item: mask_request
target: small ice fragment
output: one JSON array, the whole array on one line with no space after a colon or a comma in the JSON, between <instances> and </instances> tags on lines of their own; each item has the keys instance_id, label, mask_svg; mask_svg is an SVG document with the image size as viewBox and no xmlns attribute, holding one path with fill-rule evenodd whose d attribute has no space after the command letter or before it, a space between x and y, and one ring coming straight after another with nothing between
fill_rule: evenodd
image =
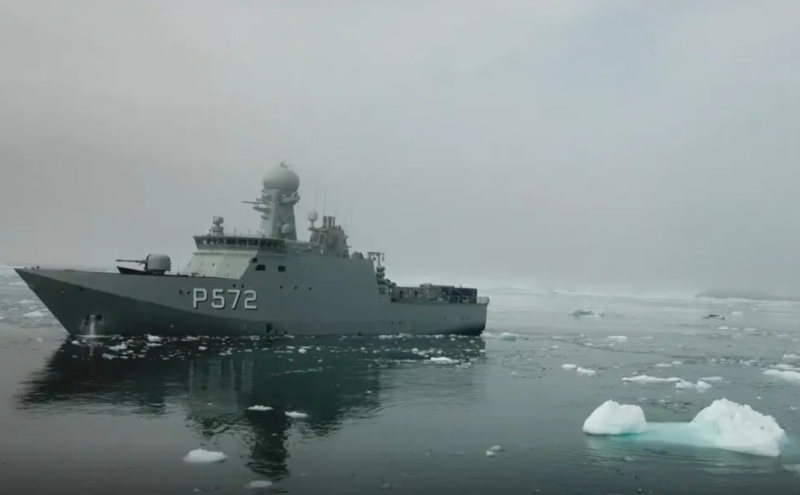
<instances>
[{"instance_id":1,"label":"small ice fragment","mask_svg":"<svg viewBox=\"0 0 800 495\"><path fill-rule=\"evenodd\" d=\"M452 364L457 363L457 361L453 359L446 357L432 357L431 356L430 361L439 364Z\"/></svg>"},{"instance_id":2,"label":"small ice fragment","mask_svg":"<svg viewBox=\"0 0 800 495\"><path fill-rule=\"evenodd\" d=\"M608 336L606 340L610 340L620 342L625 342L629 339L628 338L627 336L619 335L616 335L612 336Z\"/></svg>"},{"instance_id":3,"label":"small ice fragment","mask_svg":"<svg viewBox=\"0 0 800 495\"><path fill-rule=\"evenodd\" d=\"M494 452L499 452L503 450L501 446L497 445L496 445L487 450Z\"/></svg>"},{"instance_id":4,"label":"small ice fragment","mask_svg":"<svg viewBox=\"0 0 800 495\"><path fill-rule=\"evenodd\" d=\"M44 316L43 312L38 310L34 310L34 311L29 312L22 315L24 319L25 318L39 318Z\"/></svg>"},{"instance_id":5,"label":"small ice fragment","mask_svg":"<svg viewBox=\"0 0 800 495\"><path fill-rule=\"evenodd\" d=\"M183 459L184 462L191 463L212 463L224 461L227 457L224 453L220 452L210 451L201 448L190 451Z\"/></svg>"},{"instance_id":6,"label":"small ice fragment","mask_svg":"<svg viewBox=\"0 0 800 495\"><path fill-rule=\"evenodd\" d=\"M501 340L508 341L514 341L519 337L515 334L507 332L502 332L499 337Z\"/></svg>"},{"instance_id":7,"label":"small ice fragment","mask_svg":"<svg viewBox=\"0 0 800 495\"><path fill-rule=\"evenodd\" d=\"M702 377L700 380L708 382L712 382L721 381L723 380L723 378L719 376L710 376L708 377Z\"/></svg>"},{"instance_id":8,"label":"small ice fragment","mask_svg":"<svg viewBox=\"0 0 800 495\"><path fill-rule=\"evenodd\" d=\"M288 411L284 413L287 417L295 419L303 419L308 417L308 414L300 412L292 411Z\"/></svg>"},{"instance_id":9,"label":"small ice fragment","mask_svg":"<svg viewBox=\"0 0 800 495\"><path fill-rule=\"evenodd\" d=\"M654 377L646 375L638 375L631 377L623 377L622 380L627 382L640 383L650 384L651 383L669 383L680 382L682 379L675 377L666 378Z\"/></svg>"},{"instance_id":10,"label":"small ice fragment","mask_svg":"<svg viewBox=\"0 0 800 495\"><path fill-rule=\"evenodd\" d=\"M157 342L161 342L162 340L162 338L158 336L152 335L146 335L148 342L154 343Z\"/></svg>"},{"instance_id":11,"label":"small ice fragment","mask_svg":"<svg viewBox=\"0 0 800 495\"><path fill-rule=\"evenodd\" d=\"M308 351L304 348L300 348L297 352L303 354L307 352Z\"/></svg>"},{"instance_id":12,"label":"small ice fragment","mask_svg":"<svg viewBox=\"0 0 800 495\"><path fill-rule=\"evenodd\" d=\"M248 410L255 411L269 411L273 409L272 407L260 405L253 405L248 408Z\"/></svg>"},{"instance_id":13,"label":"small ice fragment","mask_svg":"<svg viewBox=\"0 0 800 495\"><path fill-rule=\"evenodd\" d=\"M271 487L274 484L270 481L266 480L255 480L246 484L244 488L251 489L262 489Z\"/></svg>"},{"instance_id":14,"label":"small ice fragment","mask_svg":"<svg viewBox=\"0 0 800 495\"><path fill-rule=\"evenodd\" d=\"M577 365L568 363L562 365L562 369L568 370L572 370L577 368Z\"/></svg>"},{"instance_id":15,"label":"small ice fragment","mask_svg":"<svg viewBox=\"0 0 800 495\"><path fill-rule=\"evenodd\" d=\"M486 456L490 457L494 457L495 456L495 452L491 450L487 450L486 452Z\"/></svg>"},{"instance_id":16,"label":"small ice fragment","mask_svg":"<svg viewBox=\"0 0 800 495\"><path fill-rule=\"evenodd\" d=\"M576 370L577 374L587 376L594 376L597 372L594 370L578 367Z\"/></svg>"}]
</instances>

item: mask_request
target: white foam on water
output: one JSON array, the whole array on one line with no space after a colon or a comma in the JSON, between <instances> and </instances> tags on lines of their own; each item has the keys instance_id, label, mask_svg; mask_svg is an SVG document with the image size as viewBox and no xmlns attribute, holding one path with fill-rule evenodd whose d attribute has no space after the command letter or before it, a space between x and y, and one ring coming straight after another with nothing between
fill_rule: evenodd
<instances>
[{"instance_id":1,"label":"white foam on water","mask_svg":"<svg viewBox=\"0 0 800 495\"><path fill-rule=\"evenodd\" d=\"M223 461L228 458L224 453L220 452L210 451L201 448L199 449L195 449L189 452L183 459L184 462L197 464L214 463Z\"/></svg>"},{"instance_id":2,"label":"white foam on water","mask_svg":"<svg viewBox=\"0 0 800 495\"><path fill-rule=\"evenodd\" d=\"M44 312L38 310L34 310L27 313L23 314L23 318L40 318L45 316Z\"/></svg>"},{"instance_id":3,"label":"white foam on water","mask_svg":"<svg viewBox=\"0 0 800 495\"><path fill-rule=\"evenodd\" d=\"M777 457L781 455L781 450L788 440L785 432L773 417L757 412L748 405L742 405L726 399L717 399L698 413L691 422L680 422L648 423L641 407L633 405L621 405L611 400L607 401L596 409L585 421L583 429L586 434L611 436L628 435L636 441L655 443L666 443L689 446L719 449L760 456Z\"/></svg>"}]
</instances>

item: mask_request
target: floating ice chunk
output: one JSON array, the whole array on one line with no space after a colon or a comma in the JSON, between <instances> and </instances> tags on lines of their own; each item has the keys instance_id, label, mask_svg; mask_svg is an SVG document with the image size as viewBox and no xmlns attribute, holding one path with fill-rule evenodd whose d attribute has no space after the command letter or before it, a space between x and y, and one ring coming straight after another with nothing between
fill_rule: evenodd
<instances>
[{"instance_id":1,"label":"floating ice chunk","mask_svg":"<svg viewBox=\"0 0 800 495\"><path fill-rule=\"evenodd\" d=\"M519 335L511 333L507 332L502 332L499 337L501 340L508 341L516 341L516 340L518 336Z\"/></svg>"},{"instance_id":2,"label":"floating ice chunk","mask_svg":"<svg viewBox=\"0 0 800 495\"><path fill-rule=\"evenodd\" d=\"M786 360L800 360L800 355L795 354L791 353L786 353L783 355L783 359Z\"/></svg>"},{"instance_id":3,"label":"floating ice chunk","mask_svg":"<svg viewBox=\"0 0 800 495\"><path fill-rule=\"evenodd\" d=\"M307 352L307 349L303 348L299 348L301 349L298 349L298 353L299 353L303 354Z\"/></svg>"},{"instance_id":4,"label":"floating ice chunk","mask_svg":"<svg viewBox=\"0 0 800 495\"><path fill-rule=\"evenodd\" d=\"M486 452L486 456L489 457L493 457L495 456L495 452L491 450L487 450Z\"/></svg>"},{"instance_id":5,"label":"floating ice chunk","mask_svg":"<svg viewBox=\"0 0 800 495\"><path fill-rule=\"evenodd\" d=\"M432 362L439 364L453 364L457 363L457 361L453 359L446 357L439 356L435 357L431 357L429 360Z\"/></svg>"},{"instance_id":6,"label":"floating ice chunk","mask_svg":"<svg viewBox=\"0 0 800 495\"><path fill-rule=\"evenodd\" d=\"M700 392L704 392L711 388L712 388L711 384L701 380L696 383L684 380L675 383L675 387L679 389L694 389Z\"/></svg>"},{"instance_id":7,"label":"floating ice chunk","mask_svg":"<svg viewBox=\"0 0 800 495\"><path fill-rule=\"evenodd\" d=\"M773 417L757 412L747 405L741 405L726 399L717 399L709 406L700 411L691 422L648 423L640 406L622 405L610 400L599 407L589 416L584 424L584 432L596 435L631 435L637 441L644 442L665 443L714 448L761 456L776 457L781 454L781 449L788 440L784 430L780 427Z\"/></svg>"},{"instance_id":8,"label":"floating ice chunk","mask_svg":"<svg viewBox=\"0 0 800 495\"><path fill-rule=\"evenodd\" d=\"M722 381L723 379L722 377L718 376L710 376L708 377L702 377L700 380L707 382L713 382Z\"/></svg>"},{"instance_id":9,"label":"floating ice chunk","mask_svg":"<svg viewBox=\"0 0 800 495\"><path fill-rule=\"evenodd\" d=\"M800 383L800 372L796 371L773 369L768 369L763 372L764 375L771 376L785 380Z\"/></svg>"},{"instance_id":10,"label":"floating ice chunk","mask_svg":"<svg viewBox=\"0 0 800 495\"><path fill-rule=\"evenodd\" d=\"M501 446L497 445L496 445L487 450L494 452L499 452L503 450Z\"/></svg>"},{"instance_id":11,"label":"floating ice chunk","mask_svg":"<svg viewBox=\"0 0 800 495\"><path fill-rule=\"evenodd\" d=\"M577 317L581 316L602 317L604 316L605 312L604 310L598 310L587 307L583 307L585 308L580 308L573 310L570 314Z\"/></svg>"},{"instance_id":12,"label":"floating ice chunk","mask_svg":"<svg viewBox=\"0 0 800 495\"><path fill-rule=\"evenodd\" d=\"M576 373L580 375L591 376L595 376L596 372L597 371L580 367L576 368Z\"/></svg>"},{"instance_id":13,"label":"floating ice chunk","mask_svg":"<svg viewBox=\"0 0 800 495\"><path fill-rule=\"evenodd\" d=\"M640 383L650 384L651 383L674 383L682 381L682 379L675 377L666 378L654 377L646 375L639 375L631 377L623 377L622 380L627 382Z\"/></svg>"},{"instance_id":14,"label":"floating ice chunk","mask_svg":"<svg viewBox=\"0 0 800 495\"><path fill-rule=\"evenodd\" d=\"M288 411L284 413L287 417L295 419L304 419L308 417L308 414L300 412L292 411Z\"/></svg>"},{"instance_id":15,"label":"floating ice chunk","mask_svg":"<svg viewBox=\"0 0 800 495\"><path fill-rule=\"evenodd\" d=\"M46 316L43 312L38 310L34 310L34 311L29 312L22 315L24 319L25 318L40 318Z\"/></svg>"},{"instance_id":16,"label":"floating ice chunk","mask_svg":"<svg viewBox=\"0 0 800 495\"><path fill-rule=\"evenodd\" d=\"M272 407L260 405L253 405L248 408L248 410L255 411L263 412L264 411L269 411L273 409Z\"/></svg>"},{"instance_id":17,"label":"floating ice chunk","mask_svg":"<svg viewBox=\"0 0 800 495\"><path fill-rule=\"evenodd\" d=\"M613 336L608 336L606 340L610 340L620 342L625 342L629 339L628 338L627 336L620 335L617 335Z\"/></svg>"},{"instance_id":18,"label":"floating ice chunk","mask_svg":"<svg viewBox=\"0 0 800 495\"><path fill-rule=\"evenodd\" d=\"M578 366L574 364L570 364L568 363L562 365L562 369L568 370L572 370L577 368Z\"/></svg>"},{"instance_id":19,"label":"floating ice chunk","mask_svg":"<svg viewBox=\"0 0 800 495\"><path fill-rule=\"evenodd\" d=\"M647 428L647 424L644 413L641 407L633 405L622 405L612 400L607 401L593 411L593 412L585 421L583 427L583 431L588 434L595 435L612 435L635 434L644 432Z\"/></svg>"},{"instance_id":20,"label":"floating ice chunk","mask_svg":"<svg viewBox=\"0 0 800 495\"><path fill-rule=\"evenodd\" d=\"M658 363L654 366L663 368L672 367L672 364L666 363Z\"/></svg>"},{"instance_id":21,"label":"floating ice chunk","mask_svg":"<svg viewBox=\"0 0 800 495\"><path fill-rule=\"evenodd\" d=\"M775 457L779 456L781 447L787 439L785 432L772 416L762 414L754 410L748 405L742 405L724 398L715 400L712 404L699 412L692 421L691 424L700 428L704 438L709 440L711 445L721 449L756 455Z\"/></svg>"},{"instance_id":22,"label":"floating ice chunk","mask_svg":"<svg viewBox=\"0 0 800 495\"><path fill-rule=\"evenodd\" d=\"M152 335L147 335L146 337L148 341L148 342L152 343L161 342L162 340L162 338L158 336Z\"/></svg>"},{"instance_id":23,"label":"floating ice chunk","mask_svg":"<svg viewBox=\"0 0 800 495\"><path fill-rule=\"evenodd\" d=\"M262 489L271 487L273 484L273 482L266 480L255 480L246 484L244 488L251 489Z\"/></svg>"},{"instance_id":24,"label":"floating ice chunk","mask_svg":"<svg viewBox=\"0 0 800 495\"><path fill-rule=\"evenodd\" d=\"M214 463L223 461L228 458L224 453L220 452L210 451L201 448L190 451L183 459L184 462L191 463Z\"/></svg>"}]
</instances>

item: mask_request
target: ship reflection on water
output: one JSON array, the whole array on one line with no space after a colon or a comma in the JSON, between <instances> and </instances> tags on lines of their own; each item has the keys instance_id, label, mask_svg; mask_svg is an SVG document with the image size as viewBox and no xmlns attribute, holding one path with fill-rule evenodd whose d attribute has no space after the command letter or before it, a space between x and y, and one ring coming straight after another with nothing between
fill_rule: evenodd
<instances>
[{"instance_id":1,"label":"ship reflection on water","mask_svg":"<svg viewBox=\"0 0 800 495\"><path fill-rule=\"evenodd\" d=\"M150 342L146 340L70 340L62 344L42 369L27 381L17 399L17 408L29 412L59 413L74 410L83 414L134 415L148 417L183 415L201 443L210 445L219 437L234 436L243 448L244 463L252 471L276 481L289 476L288 462L290 451L305 441L323 439L354 421L380 414L384 393L390 393L397 382L389 375L396 373L415 375L418 369L437 365L423 362L433 355L454 356L462 363L483 359L484 343L480 338L424 338L346 338L288 339L271 340L235 339ZM432 387L421 386L402 394L442 393L440 384ZM471 369L461 369L453 388L470 383ZM291 410L309 415L298 421L286 415ZM270 410L250 410L251 406L268 406Z\"/></svg>"}]
</instances>

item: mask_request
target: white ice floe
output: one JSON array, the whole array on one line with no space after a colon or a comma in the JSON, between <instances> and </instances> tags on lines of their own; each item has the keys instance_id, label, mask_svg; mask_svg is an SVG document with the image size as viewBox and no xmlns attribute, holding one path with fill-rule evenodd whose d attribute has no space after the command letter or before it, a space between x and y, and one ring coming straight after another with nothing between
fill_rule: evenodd
<instances>
[{"instance_id":1,"label":"white ice floe","mask_svg":"<svg viewBox=\"0 0 800 495\"><path fill-rule=\"evenodd\" d=\"M702 380L695 383L691 382L678 377L674 377L664 378L645 375L638 375L631 377L623 377L622 380L626 382L645 384L653 384L674 383L676 388L681 389L694 389L698 391L705 391L713 387L708 383Z\"/></svg>"},{"instance_id":2,"label":"white ice floe","mask_svg":"<svg viewBox=\"0 0 800 495\"><path fill-rule=\"evenodd\" d=\"M639 383L643 384L662 383L674 383L679 382L683 379L676 377L672 377L666 378L656 377L645 375L637 375L632 377L623 377L622 380L626 382Z\"/></svg>"},{"instance_id":3,"label":"white ice floe","mask_svg":"<svg viewBox=\"0 0 800 495\"><path fill-rule=\"evenodd\" d=\"M273 482L266 480L255 480L246 484L244 488L251 489L263 489L271 487L273 484Z\"/></svg>"},{"instance_id":4,"label":"white ice floe","mask_svg":"<svg viewBox=\"0 0 800 495\"><path fill-rule=\"evenodd\" d=\"M700 447L714 448L761 456L777 457L788 440L785 432L773 417L757 412L747 405L742 405L726 399L717 399L709 406L700 411L691 422L680 422L648 423L641 407L633 405L621 405L611 400L607 401L596 409L586 420L583 427L585 433L595 435L629 435L633 440L641 442L668 443Z\"/></svg>"},{"instance_id":5,"label":"white ice floe","mask_svg":"<svg viewBox=\"0 0 800 495\"><path fill-rule=\"evenodd\" d=\"M29 312L22 315L23 317L28 319L33 318L40 318L45 316L44 312L38 310L34 310Z\"/></svg>"},{"instance_id":6,"label":"white ice floe","mask_svg":"<svg viewBox=\"0 0 800 495\"><path fill-rule=\"evenodd\" d=\"M710 376L708 377L702 377L700 380L707 382L716 382L721 381L724 379L722 377L718 376Z\"/></svg>"},{"instance_id":7,"label":"white ice floe","mask_svg":"<svg viewBox=\"0 0 800 495\"><path fill-rule=\"evenodd\" d=\"M454 364L458 362L458 361L451 358L440 356L436 356L438 357L433 357L429 358L430 361L439 364Z\"/></svg>"},{"instance_id":8,"label":"white ice floe","mask_svg":"<svg viewBox=\"0 0 800 495\"><path fill-rule=\"evenodd\" d=\"M577 368L578 366L574 364L567 363L562 365L562 369L569 370L573 370Z\"/></svg>"},{"instance_id":9,"label":"white ice floe","mask_svg":"<svg viewBox=\"0 0 800 495\"><path fill-rule=\"evenodd\" d=\"M783 359L786 360L800 360L800 355L795 354L791 353L786 353L783 355Z\"/></svg>"},{"instance_id":10,"label":"white ice floe","mask_svg":"<svg viewBox=\"0 0 800 495\"><path fill-rule=\"evenodd\" d=\"M184 462L197 464L208 463L214 463L223 461L228 458L224 453L220 452L210 451L201 448L190 451L183 459Z\"/></svg>"},{"instance_id":11,"label":"white ice floe","mask_svg":"<svg viewBox=\"0 0 800 495\"><path fill-rule=\"evenodd\" d=\"M248 408L248 410L255 411L263 412L264 411L269 411L273 409L272 407L260 405L253 405Z\"/></svg>"},{"instance_id":12,"label":"white ice floe","mask_svg":"<svg viewBox=\"0 0 800 495\"><path fill-rule=\"evenodd\" d=\"M797 383L800 383L800 372L791 370L772 369L768 369L763 372L764 375L770 376Z\"/></svg>"},{"instance_id":13,"label":"white ice floe","mask_svg":"<svg viewBox=\"0 0 800 495\"><path fill-rule=\"evenodd\" d=\"M681 380L675 383L675 387L679 389L692 389L696 390L700 392L704 392L712 388L711 384L701 380L696 383L692 383L691 381Z\"/></svg>"},{"instance_id":14,"label":"white ice floe","mask_svg":"<svg viewBox=\"0 0 800 495\"><path fill-rule=\"evenodd\" d=\"M300 412L292 411L288 411L284 413L287 417L295 419L304 419L308 417L308 414Z\"/></svg>"},{"instance_id":15,"label":"white ice floe","mask_svg":"<svg viewBox=\"0 0 800 495\"><path fill-rule=\"evenodd\" d=\"M618 342L627 342L628 338L627 336L621 335L616 335L612 336L605 337L607 338L605 339L610 340Z\"/></svg>"},{"instance_id":16,"label":"white ice floe","mask_svg":"<svg viewBox=\"0 0 800 495\"><path fill-rule=\"evenodd\" d=\"M507 332L502 332L499 337L501 340L508 341L516 341L519 335L511 333Z\"/></svg>"},{"instance_id":17,"label":"white ice floe","mask_svg":"<svg viewBox=\"0 0 800 495\"><path fill-rule=\"evenodd\" d=\"M631 405L622 405L612 400L608 400L600 406L594 410L592 414L585 420L583 427L583 431L588 434L597 435L616 435L642 433L646 430L647 424L643 410L639 406Z\"/></svg>"},{"instance_id":18,"label":"white ice floe","mask_svg":"<svg viewBox=\"0 0 800 495\"><path fill-rule=\"evenodd\" d=\"M576 369L576 373L580 375L590 376L594 376L597 372L594 370L581 367L577 367Z\"/></svg>"},{"instance_id":19,"label":"white ice floe","mask_svg":"<svg viewBox=\"0 0 800 495\"><path fill-rule=\"evenodd\" d=\"M486 452L486 456L490 457L494 457L495 456L497 452L501 452L503 450L501 446L497 445L495 445L487 450Z\"/></svg>"}]
</instances>

